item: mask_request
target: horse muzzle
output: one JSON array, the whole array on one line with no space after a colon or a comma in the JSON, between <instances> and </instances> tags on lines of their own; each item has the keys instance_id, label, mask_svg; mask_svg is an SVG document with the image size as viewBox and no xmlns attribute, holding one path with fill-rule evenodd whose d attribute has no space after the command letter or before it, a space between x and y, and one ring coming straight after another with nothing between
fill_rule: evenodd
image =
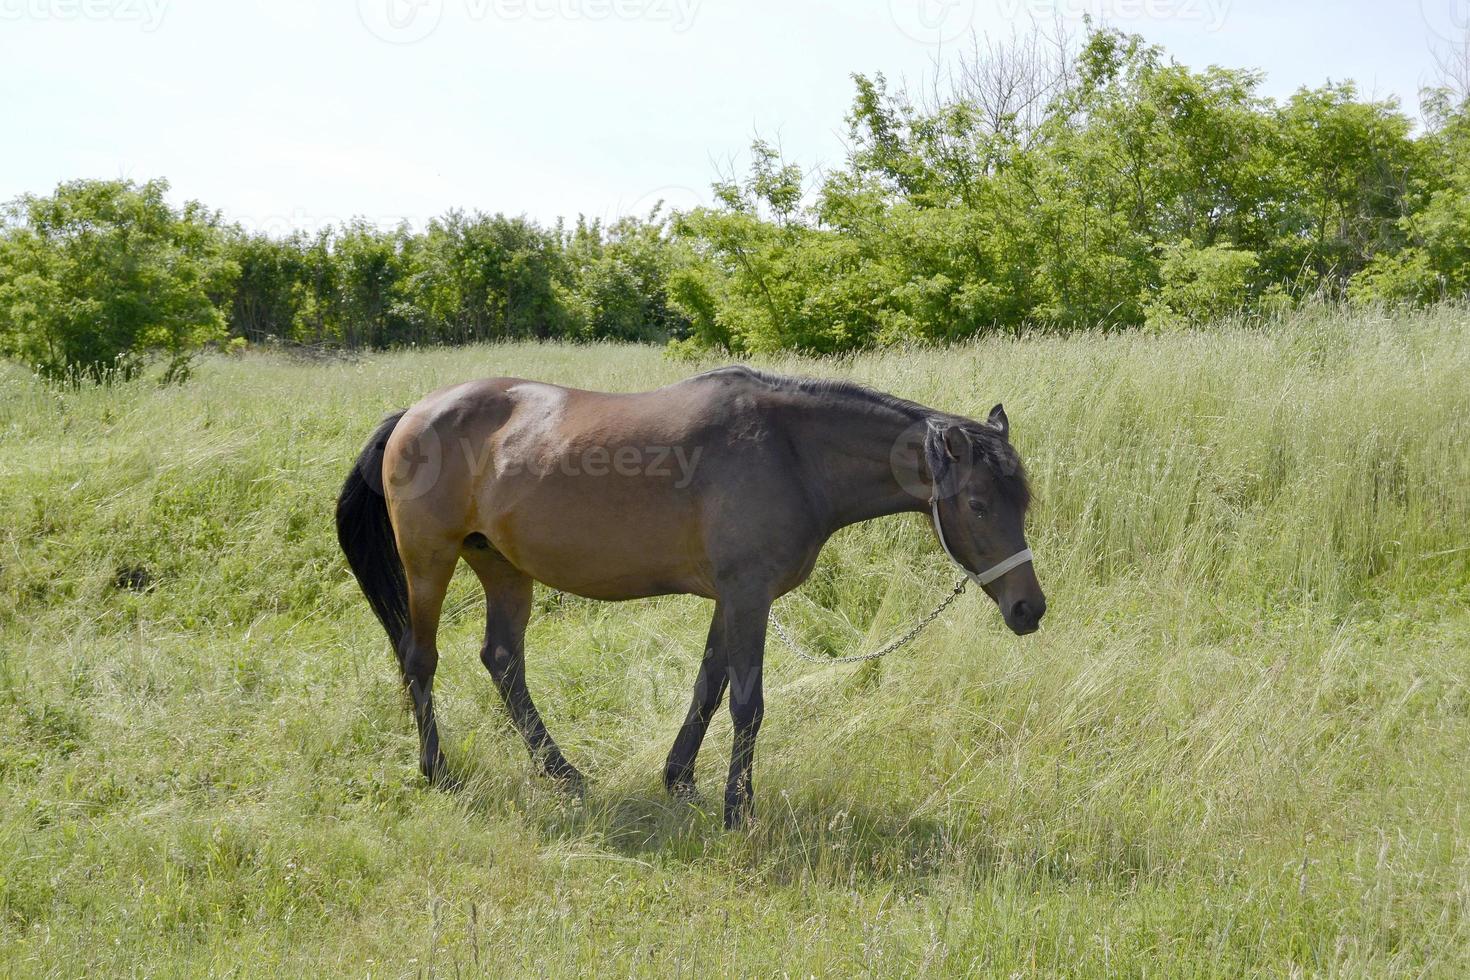
<instances>
[{"instance_id":1,"label":"horse muzzle","mask_svg":"<svg viewBox=\"0 0 1470 980\"><path fill-rule=\"evenodd\" d=\"M1028 635L1036 632L1047 607L1045 597L1038 594L1035 598L1018 600L1003 610L1003 618L1009 628L1018 636Z\"/></svg>"}]
</instances>

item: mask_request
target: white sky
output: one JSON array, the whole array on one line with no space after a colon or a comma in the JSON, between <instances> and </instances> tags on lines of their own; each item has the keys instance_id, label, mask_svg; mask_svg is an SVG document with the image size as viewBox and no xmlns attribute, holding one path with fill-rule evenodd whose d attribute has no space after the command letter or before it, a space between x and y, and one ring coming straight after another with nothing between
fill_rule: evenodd
<instances>
[{"instance_id":1,"label":"white sky","mask_svg":"<svg viewBox=\"0 0 1470 980\"><path fill-rule=\"evenodd\" d=\"M840 162L853 71L918 80L972 28L1001 36L1061 13L1078 23L1084 9L1163 45L1185 64L1263 68L1267 93L1278 96L1331 79L1356 79L1368 94L1399 95L1416 111L1418 87L1435 79L1432 46L1470 20L1468 0L673 0L236 0L0 0L0 91L5 139L0 149L0 200L76 177L169 178L175 199L195 198L248 225L278 233L362 215L386 225L404 217L416 225L454 206L539 218L643 212L660 196L681 207L706 199L716 168L741 157L755 133L779 139L789 158L808 167Z\"/></svg>"}]
</instances>

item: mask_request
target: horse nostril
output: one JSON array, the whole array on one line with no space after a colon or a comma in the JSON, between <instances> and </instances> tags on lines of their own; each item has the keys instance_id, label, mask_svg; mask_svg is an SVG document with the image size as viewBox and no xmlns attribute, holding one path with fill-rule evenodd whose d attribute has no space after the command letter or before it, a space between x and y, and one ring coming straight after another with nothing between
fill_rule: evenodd
<instances>
[{"instance_id":1,"label":"horse nostril","mask_svg":"<svg viewBox=\"0 0 1470 980\"><path fill-rule=\"evenodd\" d=\"M1017 623L1022 624L1034 623L1035 619L1031 606L1026 600L1022 600L1015 603L1012 608L1012 620Z\"/></svg>"}]
</instances>

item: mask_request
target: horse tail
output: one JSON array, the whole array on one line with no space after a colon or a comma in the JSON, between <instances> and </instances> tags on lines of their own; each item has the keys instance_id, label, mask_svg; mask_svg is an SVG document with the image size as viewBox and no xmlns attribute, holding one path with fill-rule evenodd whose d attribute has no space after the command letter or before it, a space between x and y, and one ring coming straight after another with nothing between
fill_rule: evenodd
<instances>
[{"instance_id":1,"label":"horse tail","mask_svg":"<svg viewBox=\"0 0 1470 980\"><path fill-rule=\"evenodd\" d=\"M383 490L382 467L387 441L405 412L399 411L385 418L373 433L347 477L337 500L336 523L339 544L356 579L374 612L388 634L396 655L402 649L401 642L409 628L408 594L404 568L396 543Z\"/></svg>"}]
</instances>

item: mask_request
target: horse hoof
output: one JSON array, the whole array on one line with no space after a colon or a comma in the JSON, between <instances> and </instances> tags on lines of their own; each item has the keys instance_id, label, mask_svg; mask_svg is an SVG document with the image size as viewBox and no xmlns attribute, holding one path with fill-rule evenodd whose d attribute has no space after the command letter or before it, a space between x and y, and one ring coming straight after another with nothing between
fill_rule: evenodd
<instances>
[{"instance_id":1,"label":"horse hoof","mask_svg":"<svg viewBox=\"0 0 1470 980\"><path fill-rule=\"evenodd\" d=\"M463 780L448 769L447 766L442 765L426 774L427 781L435 789L447 792L456 792L462 789L464 785Z\"/></svg>"},{"instance_id":2,"label":"horse hoof","mask_svg":"<svg viewBox=\"0 0 1470 980\"><path fill-rule=\"evenodd\" d=\"M561 767L548 768L546 773L561 790L578 799L585 799L586 789L586 779L581 772L568 764Z\"/></svg>"},{"instance_id":3,"label":"horse hoof","mask_svg":"<svg viewBox=\"0 0 1470 980\"><path fill-rule=\"evenodd\" d=\"M682 780L667 784L666 788L669 794L675 801L693 806L698 806L702 800L701 794L693 780L683 781Z\"/></svg>"},{"instance_id":4,"label":"horse hoof","mask_svg":"<svg viewBox=\"0 0 1470 980\"><path fill-rule=\"evenodd\" d=\"M727 831L734 831L751 829L755 823L753 808L748 803L737 807L726 806L724 822Z\"/></svg>"}]
</instances>

